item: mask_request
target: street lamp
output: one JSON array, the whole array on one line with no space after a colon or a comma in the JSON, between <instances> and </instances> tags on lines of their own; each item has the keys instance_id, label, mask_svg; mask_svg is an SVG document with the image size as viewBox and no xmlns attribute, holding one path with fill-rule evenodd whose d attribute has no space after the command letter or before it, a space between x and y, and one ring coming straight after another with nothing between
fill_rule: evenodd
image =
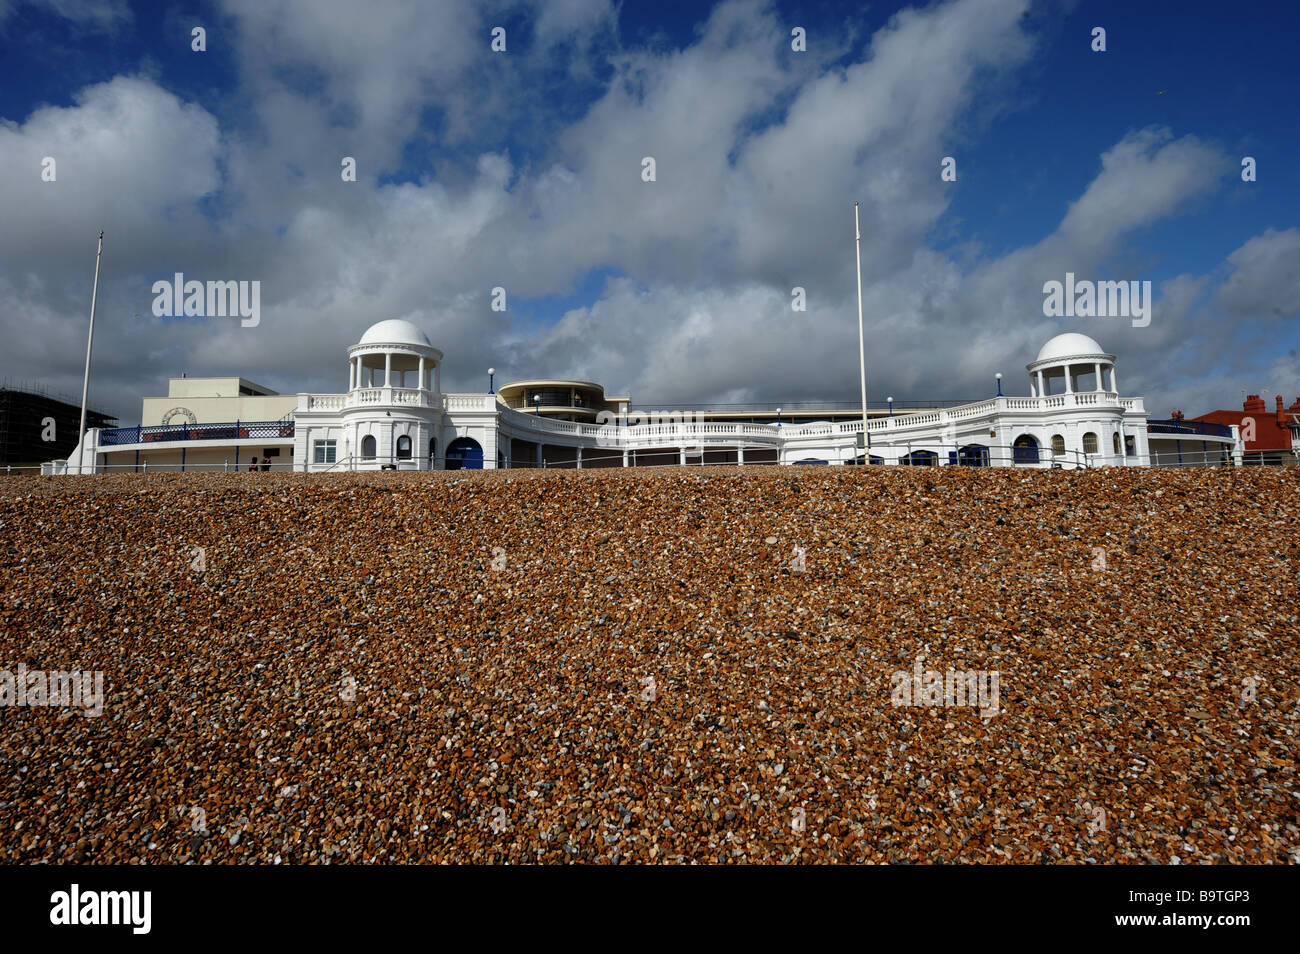
<instances>
[{"instance_id":1,"label":"street lamp","mask_svg":"<svg viewBox=\"0 0 1300 954\"><path fill-rule=\"evenodd\" d=\"M536 416L540 417L540 407L541 395L538 393L534 393L533 399L535 404L536 412Z\"/></svg>"},{"instance_id":2,"label":"street lamp","mask_svg":"<svg viewBox=\"0 0 1300 954\"><path fill-rule=\"evenodd\" d=\"M494 393L494 380L495 368L488 368L489 378L489 392L490 394Z\"/></svg>"},{"instance_id":3,"label":"street lamp","mask_svg":"<svg viewBox=\"0 0 1300 954\"><path fill-rule=\"evenodd\" d=\"M781 427L781 408L777 406L776 410L777 416L777 427Z\"/></svg>"},{"instance_id":4,"label":"street lamp","mask_svg":"<svg viewBox=\"0 0 1300 954\"><path fill-rule=\"evenodd\" d=\"M997 396L1002 397L1003 395L1001 382L1002 380L1002 372L995 373L995 377L997 384Z\"/></svg>"},{"instance_id":5,"label":"street lamp","mask_svg":"<svg viewBox=\"0 0 1300 954\"><path fill-rule=\"evenodd\" d=\"M889 408L889 417L893 417L893 402L894 400L892 396L888 396L887 400Z\"/></svg>"}]
</instances>

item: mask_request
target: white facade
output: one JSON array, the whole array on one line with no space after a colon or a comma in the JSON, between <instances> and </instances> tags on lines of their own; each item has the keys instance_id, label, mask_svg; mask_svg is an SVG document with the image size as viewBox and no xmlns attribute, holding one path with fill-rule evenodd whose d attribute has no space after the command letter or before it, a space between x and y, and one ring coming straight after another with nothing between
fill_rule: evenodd
<instances>
[{"instance_id":1,"label":"white facade","mask_svg":"<svg viewBox=\"0 0 1300 954\"><path fill-rule=\"evenodd\" d=\"M468 467L582 467L709 463L860 464L868 462L860 445L864 428L861 420L794 424L711 421L707 411L648 424L584 423L552 419L510 408L493 393L441 393L442 354L416 326L399 319L374 324L347 352L347 392L330 394L298 394L290 422L189 422L187 427L92 430L72 457L47 471L74 471L82 453L86 470L140 469L141 450L147 452L145 467L174 466L173 456L192 469L241 469L259 446L264 456L277 446L271 469L307 472L392 469L420 470ZM1088 336L1069 332L1050 339L1028 366L1030 394L1022 397L1002 396L957 407L868 419L866 426L870 463L1037 467L1146 466L1152 461L1143 399L1119 395L1114 357ZM1240 455L1239 435L1201 437Z\"/></svg>"}]
</instances>

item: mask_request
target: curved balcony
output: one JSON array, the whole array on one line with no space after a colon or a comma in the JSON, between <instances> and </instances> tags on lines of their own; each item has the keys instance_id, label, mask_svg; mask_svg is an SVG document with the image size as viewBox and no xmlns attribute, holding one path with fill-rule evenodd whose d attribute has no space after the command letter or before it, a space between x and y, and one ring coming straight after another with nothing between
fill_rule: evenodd
<instances>
[{"instance_id":1,"label":"curved balcony","mask_svg":"<svg viewBox=\"0 0 1300 954\"><path fill-rule=\"evenodd\" d=\"M1147 426L1148 433L1157 434L1167 434L1210 437L1225 439L1231 439L1232 435L1230 426L1210 422L1179 420L1162 420L1160 421L1148 421Z\"/></svg>"}]
</instances>

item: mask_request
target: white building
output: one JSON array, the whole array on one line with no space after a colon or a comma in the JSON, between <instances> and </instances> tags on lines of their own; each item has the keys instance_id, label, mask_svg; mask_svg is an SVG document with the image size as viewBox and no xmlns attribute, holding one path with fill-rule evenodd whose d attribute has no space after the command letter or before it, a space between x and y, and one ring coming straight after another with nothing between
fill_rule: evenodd
<instances>
[{"instance_id":1,"label":"white building","mask_svg":"<svg viewBox=\"0 0 1300 954\"><path fill-rule=\"evenodd\" d=\"M261 469L325 472L346 470L636 466L663 464L881 464L1046 467L1147 466L1160 444L1187 438L1148 422L1142 399L1119 395L1114 357L1088 336L1070 332L1050 339L1029 366L1029 396L997 396L980 402L899 412L875 408L866 421L868 453L860 445L864 428L860 407L746 410L712 408L658 412L634 410L626 397L607 398L598 383L549 379L516 383L478 393L441 392L442 355L416 326L400 319L373 324L348 351L348 390L344 393L283 396L240 378L172 378L168 398L146 398L140 427L90 430L69 459L44 466L43 472L113 471L249 469L255 456ZM1241 444L1236 427L1198 430L1195 439L1210 464L1240 458Z\"/></svg>"}]
</instances>

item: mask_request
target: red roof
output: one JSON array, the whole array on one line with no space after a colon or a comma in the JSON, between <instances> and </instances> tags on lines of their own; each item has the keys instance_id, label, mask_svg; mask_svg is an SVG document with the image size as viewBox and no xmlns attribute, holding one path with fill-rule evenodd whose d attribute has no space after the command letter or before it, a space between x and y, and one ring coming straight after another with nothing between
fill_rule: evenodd
<instances>
[{"instance_id":1,"label":"red roof","mask_svg":"<svg viewBox=\"0 0 1300 954\"><path fill-rule=\"evenodd\" d=\"M1259 395L1249 395L1241 411L1225 410L1215 410L1191 419L1191 420L1241 426L1243 438L1249 436L1249 419L1254 421L1254 439L1245 441L1245 452L1277 450L1289 450L1293 444L1289 425L1300 422L1300 398L1289 408L1283 408L1283 400L1280 394L1276 396L1276 408L1271 413Z\"/></svg>"}]
</instances>

